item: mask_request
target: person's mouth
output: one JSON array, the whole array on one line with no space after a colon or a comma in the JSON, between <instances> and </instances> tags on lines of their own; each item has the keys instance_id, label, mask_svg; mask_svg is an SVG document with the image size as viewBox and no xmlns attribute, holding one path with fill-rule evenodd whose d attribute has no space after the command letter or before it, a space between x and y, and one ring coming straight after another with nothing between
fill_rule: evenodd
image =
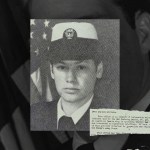
<instances>
[{"instance_id":1,"label":"person's mouth","mask_svg":"<svg viewBox=\"0 0 150 150\"><path fill-rule=\"evenodd\" d=\"M78 92L80 90L77 88L64 88L65 92L69 94L73 94Z\"/></svg>"}]
</instances>

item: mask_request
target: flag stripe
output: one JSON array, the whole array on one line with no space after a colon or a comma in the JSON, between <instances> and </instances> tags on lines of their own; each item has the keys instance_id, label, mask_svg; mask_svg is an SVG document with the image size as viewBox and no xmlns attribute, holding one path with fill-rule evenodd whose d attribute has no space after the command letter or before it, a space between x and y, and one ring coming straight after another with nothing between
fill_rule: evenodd
<instances>
[{"instance_id":1,"label":"flag stripe","mask_svg":"<svg viewBox=\"0 0 150 150\"><path fill-rule=\"evenodd\" d=\"M2 129L0 132L0 137L3 145L5 149L6 150L20 150L18 147L14 134L11 127L10 123L7 123Z\"/></svg>"},{"instance_id":2,"label":"flag stripe","mask_svg":"<svg viewBox=\"0 0 150 150\"><path fill-rule=\"evenodd\" d=\"M11 118L10 122L9 122L11 126L11 129L13 133L14 138L16 141L17 146L19 150L22 150L21 147L19 140L19 137L17 135L15 126L12 118Z\"/></svg>"},{"instance_id":3,"label":"flag stripe","mask_svg":"<svg viewBox=\"0 0 150 150\"><path fill-rule=\"evenodd\" d=\"M30 67L29 60L27 60L24 64L17 69L11 76L13 80L19 89L26 99L26 101L27 99L29 103L30 101L30 89L29 91L30 85L30 75L29 77L30 71Z\"/></svg>"},{"instance_id":4,"label":"flag stripe","mask_svg":"<svg viewBox=\"0 0 150 150\"><path fill-rule=\"evenodd\" d=\"M2 142L1 141L1 137L0 140L0 150L5 150L5 149Z\"/></svg>"},{"instance_id":5,"label":"flag stripe","mask_svg":"<svg viewBox=\"0 0 150 150\"><path fill-rule=\"evenodd\" d=\"M0 16L2 24L1 22L0 26L0 44L1 52L5 65L6 67L7 65L7 70L9 73L10 74L12 73L29 58L29 50L27 50L27 48L26 44L25 44L21 34L20 33L17 26L9 7L6 0L1 0L0 3L0 9L1 11Z\"/></svg>"},{"instance_id":6,"label":"flag stripe","mask_svg":"<svg viewBox=\"0 0 150 150\"><path fill-rule=\"evenodd\" d=\"M15 99L14 101L14 96L12 92L12 86L11 82L12 82L4 66L3 62L1 58L1 54L0 57L0 82L1 88L0 97L2 98L0 102L0 129L5 125L10 118L17 105Z\"/></svg>"},{"instance_id":7,"label":"flag stripe","mask_svg":"<svg viewBox=\"0 0 150 150\"><path fill-rule=\"evenodd\" d=\"M30 135L30 131L27 127L24 120L21 112L19 106L14 112L12 116L13 123L12 121L14 131L16 136L17 141L19 142L17 143L20 143L21 150L35 150L33 143L33 142Z\"/></svg>"},{"instance_id":8,"label":"flag stripe","mask_svg":"<svg viewBox=\"0 0 150 150\"><path fill-rule=\"evenodd\" d=\"M29 23L29 15L28 17L26 11L24 11L23 5L23 1L21 0L22 1L18 0L14 0L16 1L8 1L8 5L12 14L13 17L16 23L16 25L18 28L25 43L28 48L29 51L29 34L30 30L28 25Z\"/></svg>"}]
</instances>

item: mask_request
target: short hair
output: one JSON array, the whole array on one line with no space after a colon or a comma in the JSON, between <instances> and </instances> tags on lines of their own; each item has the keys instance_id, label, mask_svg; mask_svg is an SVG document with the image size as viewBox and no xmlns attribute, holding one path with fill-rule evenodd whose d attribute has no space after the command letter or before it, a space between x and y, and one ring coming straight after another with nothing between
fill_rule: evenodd
<instances>
[{"instance_id":1,"label":"short hair","mask_svg":"<svg viewBox=\"0 0 150 150\"><path fill-rule=\"evenodd\" d=\"M92 60L93 60L96 67L103 61L99 59L93 59L95 58L91 59ZM48 60L49 63L53 66L53 65L58 63L59 62L55 62Z\"/></svg>"},{"instance_id":2,"label":"short hair","mask_svg":"<svg viewBox=\"0 0 150 150\"><path fill-rule=\"evenodd\" d=\"M126 19L130 26L134 29L135 29L135 15L137 11L140 11L140 13L146 12L150 13L150 0L115 0L115 3L121 8L124 13Z\"/></svg>"}]
</instances>

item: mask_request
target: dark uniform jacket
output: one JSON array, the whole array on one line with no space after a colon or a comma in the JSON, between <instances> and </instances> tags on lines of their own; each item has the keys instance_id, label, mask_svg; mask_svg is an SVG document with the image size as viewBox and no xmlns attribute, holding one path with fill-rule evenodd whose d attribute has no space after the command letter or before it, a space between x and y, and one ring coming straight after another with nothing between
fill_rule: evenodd
<instances>
[{"instance_id":1,"label":"dark uniform jacket","mask_svg":"<svg viewBox=\"0 0 150 150\"><path fill-rule=\"evenodd\" d=\"M34 104L31 108L31 130L56 130L57 124L57 101L54 101L50 102L45 102ZM134 134L129 136L127 140L123 146L121 150L126 150L130 149L135 150L150 150L150 134ZM83 128L89 129L89 108L88 110L83 117L82 117L77 125L77 128L78 130L80 125L82 130L85 129ZM103 108L101 107L105 105L103 104L101 104L100 100L94 97L92 102L90 108ZM67 150L71 150L72 148L72 143L70 140L69 144L64 145L64 148ZM146 111L150 111L150 105L149 105ZM82 137L83 132L79 132ZM61 149L63 146L62 144ZM106 104L105 107L107 107ZM91 148L90 150L92 150ZM84 134L85 136L85 133Z\"/></svg>"},{"instance_id":2,"label":"dark uniform jacket","mask_svg":"<svg viewBox=\"0 0 150 150\"><path fill-rule=\"evenodd\" d=\"M51 102L45 102L37 103L31 106L31 130L38 131L44 131L57 130L57 102L59 102L55 100ZM89 131L89 117L90 109L107 108L108 108L106 100L104 98L100 98L94 97L90 106L86 113L83 115L76 125L76 130L85 131Z\"/></svg>"}]
</instances>

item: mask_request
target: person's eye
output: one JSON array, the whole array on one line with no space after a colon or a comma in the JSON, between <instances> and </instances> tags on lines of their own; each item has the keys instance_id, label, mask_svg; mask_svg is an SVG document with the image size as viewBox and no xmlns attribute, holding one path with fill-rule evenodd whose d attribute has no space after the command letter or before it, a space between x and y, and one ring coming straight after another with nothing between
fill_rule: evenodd
<instances>
[{"instance_id":1,"label":"person's eye","mask_svg":"<svg viewBox=\"0 0 150 150\"><path fill-rule=\"evenodd\" d=\"M62 65L60 66L55 67L59 70L66 70L67 68L68 67Z\"/></svg>"},{"instance_id":2,"label":"person's eye","mask_svg":"<svg viewBox=\"0 0 150 150\"><path fill-rule=\"evenodd\" d=\"M87 67L83 65L79 65L77 68L80 70L85 70Z\"/></svg>"}]
</instances>

